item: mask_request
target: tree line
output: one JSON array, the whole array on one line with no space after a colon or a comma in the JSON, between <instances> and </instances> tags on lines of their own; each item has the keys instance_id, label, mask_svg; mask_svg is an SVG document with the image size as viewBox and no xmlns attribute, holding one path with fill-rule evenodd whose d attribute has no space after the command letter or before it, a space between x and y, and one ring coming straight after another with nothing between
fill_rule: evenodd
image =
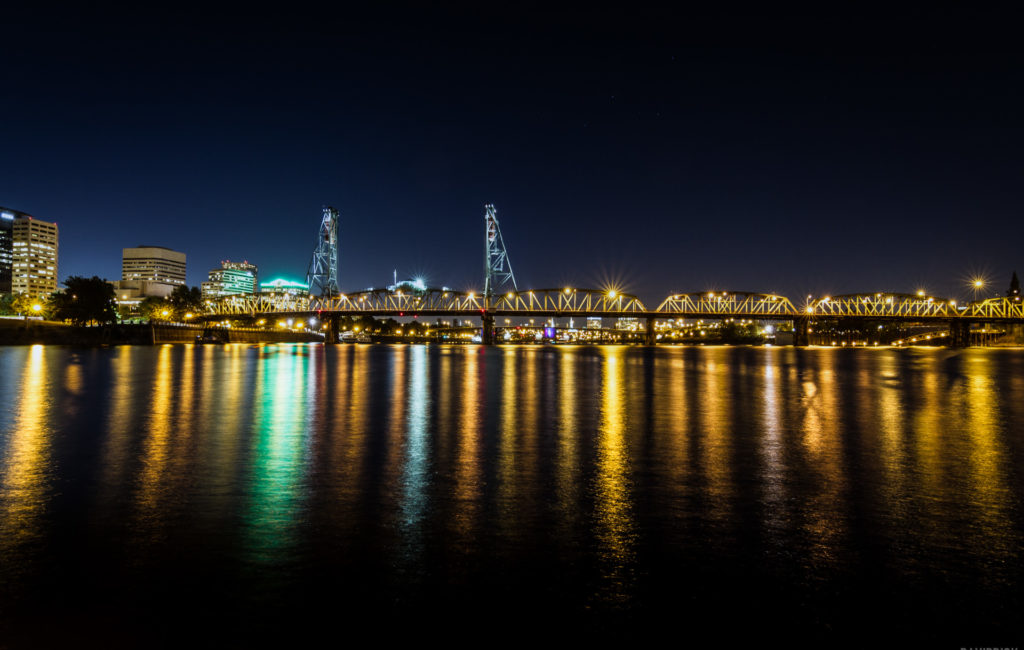
<instances>
[{"instance_id":1,"label":"tree line","mask_svg":"<svg viewBox=\"0 0 1024 650\"><path fill-rule=\"evenodd\" d=\"M203 306L200 288L196 287L177 286L168 298L148 297L141 301L137 312L119 312L114 289L110 283L96 276L90 278L71 276L63 282L64 288L45 297L33 297L26 294L4 294L0 299L0 315L38 316L48 320L67 322L77 325L102 325L136 317L148 320L186 321L202 312Z\"/></svg>"}]
</instances>

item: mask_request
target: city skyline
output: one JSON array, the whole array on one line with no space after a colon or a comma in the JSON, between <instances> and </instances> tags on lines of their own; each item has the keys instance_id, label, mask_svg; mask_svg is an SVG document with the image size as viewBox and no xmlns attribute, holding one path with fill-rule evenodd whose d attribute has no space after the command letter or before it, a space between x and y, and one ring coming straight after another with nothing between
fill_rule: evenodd
<instances>
[{"instance_id":1,"label":"city skyline","mask_svg":"<svg viewBox=\"0 0 1024 650\"><path fill-rule=\"evenodd\" d=\"M335 205L340 211L339 281L344 291L384 285L394 271L438 285L479 289L483 280L479 252L484 204L496 205L512 263L522 286L616 286L654 301L672 292L715 290L775 291L793 297L867 291L915 291L965 297L970 279L984 274L997 289L1021 266L1014 234L1019 214L1020 84L1014 83L1023 58L997 7L950 15L940 9L878 21L865 17L693 14L684 21L652 9L625 14L548 11L540 21L529 9L504 13L409 8L396 14L365 8L345 16L271 17L136 13L39 16L24 8L11 14L9 60L0 80L18 98L2 128L8 152L0 163L0 203L60 224L65 241L60 274L116 278L119 249L146 241L189 255L188 285L197 286L221 259L252 259L268 277L302 277L312 252L321 205Z\"/></svg>"},{"instance_id":2,"label":"city skyline","mask_svg":"<svg viewBox=\"0 0 1024 650\"><path fill-rule=\"evenodd\" d=\"M1024 59L1017 8L999 2L908 7L653 4L403 2L281 6L162 3L49 5L19 2L3 9L0 90L0 348L0 647L246 647L286 638L289 646L321 645L346 624L419 640L569 636L580 641L771 646L1015 646L1024 612L1024 307L1022 254Z\"/></svg>"},{"instance_id":3,"label":"city skyline","mask_svg":"<svg viewBox=\"0 0 1024 650\"><path fill-rule=\"evenodd\" d=\"M930 295L957 300L980 299L1010 295L1017 272L1016 266L1003 277L986 267L973 267L968 273L959 275L953 282L949 283L947 292L933 290L935 282L919 281L911 285L882 288L883 293ZM691 293L698 294L708 291L749 291L752 287L732 288L714 284L703 287L669 292L663 296L652 295L640 288L626 286L621 279L605 276L598 284L581 288L608 290L619 293L633 295L646 300L659 300L677 293L684 294ZM212 274L220 269L201 271L194 268L186 273L185 285L199 288L211 283ZM122 270L120 274L120 281L130 280L125 276L123 255L129 250L163 249L171 253L187 255L185 252L154 244L147 244L134 247L122 248ZM118 286L117 282L104 274L86 270L80 273L62 272L57 283L57 291L63 288L63 280L73 276L85 277L100 276ZM422 274L403 274L410 281L434 288L445 286L442 282L436 282ZM835 295L869 294L875 292L873 288L868 290L855 290L845 294L840 291L807 294L807 300ZM285 270L272 275L290 282L305 280L306 274L302 272ZM363 287L341 287L342 292L355 292L386 287L386 279L376 284ZM776 294L800 301L802 294L788 295L784 292L758 287L754 291L769 294ZM233 263L228 260L221 260L222 269L227 269L234 265L254 266L246 260L241 263ZM483 280L473 284L468 284L461 289L473 291L483 287ZM93 266L108 266L106 260L101 265L93 258ZM200 276L197 282L191 282L194 275ZM399 270L393 268L392 272L396 278ZM538 287L523 285L524 290ZM558 287L545 285L544 288ZM255 294L257 285L253 284Z\"/></svg>"}]
</instances>

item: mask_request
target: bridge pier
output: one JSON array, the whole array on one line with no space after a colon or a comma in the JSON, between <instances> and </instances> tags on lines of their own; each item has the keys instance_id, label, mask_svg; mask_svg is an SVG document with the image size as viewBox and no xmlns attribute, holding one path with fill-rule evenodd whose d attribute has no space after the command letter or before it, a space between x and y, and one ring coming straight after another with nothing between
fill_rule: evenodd
<instances>
[{"instance_id":1,"label":"bridge pier","mask_svg":"<svg viewBox=\"0 0 1024 650\"><path fill-rule=\"evenodd\" d=\"M649 317L646 320L646 326L645 345L656 345L657 341L655 330L655 318Z\"/></svg>"},{"instance_id":2,"label":"bridge pier","mask_svg":"<svg viewBox=\"0 0 1024 650\"><path fill-rule=\"evenodd\" d=\"M804 347L809 345L809 333L810 319L805 316L799 316L794 319L794 345L800 347Z\"/></svg>"},{"instance_id":3,"label":"bridge pier","mask_svg":"<svg viewBox=\"0 0 1024 650\"><path fill-rule=\"evenodd\" d=\"M967 321L958 320L950 322L950 339L951 347L961 348L970 346L971 327L971 323Z\"/></svg>"},{"instance_id":4,"label":"bridge pier","mask_svg":"<svg viewBox=\"0 0 1024 650\"><path fill-rule=\"evenodd\" d=\"M325 336L325 344L336 344L339 342L340 328L340 314L331 314L321 321L326 325Z\"/></svg>"},{"instance_id":5,"label":"bridge pier","mask_svg":"<svg viewBox=\"0 0 1024 650\"><path fill-rule=\"evenodd\" d=\"M495 345L494 315L485 312L482 316L482 329L481 338L484 345Z\"/></svg>"},{"instance_id":6,"label":"bridge pier","mask_svg":"<svg viewBox=\"0 0 1024 650\"><path fill-rule=\"evenodd\" d=\"M1020 323L1011 323L1007 325L1007 340L1017 345L1024 344L1024 324Z\"/></svg>"}]
</instances>

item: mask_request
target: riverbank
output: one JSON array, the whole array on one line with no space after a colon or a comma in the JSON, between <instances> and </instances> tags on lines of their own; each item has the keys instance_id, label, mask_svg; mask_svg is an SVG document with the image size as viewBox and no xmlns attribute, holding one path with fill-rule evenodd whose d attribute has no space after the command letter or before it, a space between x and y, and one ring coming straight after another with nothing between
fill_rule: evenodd
<instances>
[{"instance_id":1,"label":"riverbank","mask_svg":"<svg viewBox=\"0 0 1024 650\"><path fill-rule=\"evenodd\" d=\"M0 319L0 345L54 344L84 346L113 345L149 345L167 343L193 343L206 332L208 342L221 343L308 342L323 342L323 336L307 332L298 332L252 328L205 328L201 325L165 324L121 324L91 327L75 326L57 322L33 320Z\"/></svg>"}]
</instances>

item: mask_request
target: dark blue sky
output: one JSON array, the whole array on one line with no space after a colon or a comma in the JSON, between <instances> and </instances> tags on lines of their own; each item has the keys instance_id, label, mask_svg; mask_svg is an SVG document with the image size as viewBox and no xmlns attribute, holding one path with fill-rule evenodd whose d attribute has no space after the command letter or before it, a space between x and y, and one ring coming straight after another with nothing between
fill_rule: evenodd
<instances>
[{"instance_id":1,"label":"dark blue sky","mask_svg":"<svg viewBox=\"0 0 1024 650\"><path fill-rule=\"evenodd\" d=\"M384 285L396 267L400 276L425 275L432 284L478 289L482 283L483 205L495 203L520 287L599 286L613 280L655 306L668 292L719 289L778 291L790 295L926 288L933 293L967 295L964 278L985 271L1002 291L1012 270L1024 271L1020 234L1024 137L1024 54L1010 14L997 5L968 15L938 6L904 15L679 14L626 6L617 12L557 11L530 5L483 3L464 8L414 9L398 4L322 13L296 6L293 14L221 14L149 7L132 13L6 13L0 79L4 99L0 133L0 204L60 223L60 275L120 276L120 248L146 243L187 252L189 282L197 285L222 258L255 262L264 278L304 276L324 203L341 210L340 277L343 291Z\"/></svg>"}]
</instances>

